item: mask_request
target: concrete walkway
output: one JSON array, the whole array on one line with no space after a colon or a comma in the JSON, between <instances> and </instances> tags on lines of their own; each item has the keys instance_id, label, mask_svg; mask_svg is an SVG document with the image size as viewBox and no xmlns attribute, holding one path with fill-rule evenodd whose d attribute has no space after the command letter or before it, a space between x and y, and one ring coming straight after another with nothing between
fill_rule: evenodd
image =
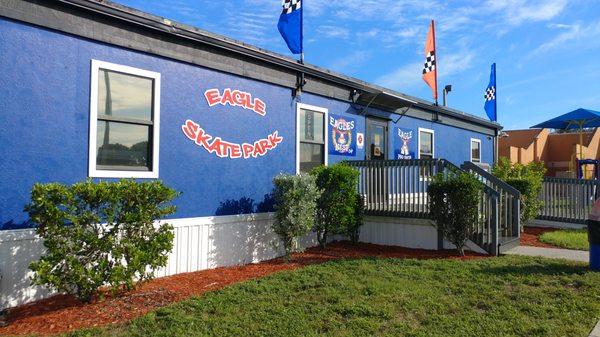
<instances>
[{"instance_id":1,"label":"concrete walkway","mask_svg":"<svg viewBox=\"0 0 600 337\"><path fill-rule=\"evenodd\" d=\"M505 252L505 254L514 255L535 256L551 258L557 258L570 260L574 261L585 262L589 261L589 251L582 251L565 249L551 248L547 248L528 246L518 246Z\"/></svg>"},{"instance_id":2,"label":"concrete walkway","mask_svg":"<svg viewBox=\"0 0 600 337\"><path fill-rule=\"evenodd\" d=\"M600 320L596 325L594 329L591 332L588 337L600 337Z\"/></svg>"}]
</instances>

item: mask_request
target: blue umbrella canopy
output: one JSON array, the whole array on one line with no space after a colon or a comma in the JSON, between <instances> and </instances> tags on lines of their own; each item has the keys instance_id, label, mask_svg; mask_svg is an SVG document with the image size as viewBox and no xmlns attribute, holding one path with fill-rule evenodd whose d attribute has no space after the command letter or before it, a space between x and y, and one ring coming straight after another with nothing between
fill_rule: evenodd
<instances>
[{"instance_id":1,"label":"blue umbrella canopy","mask_svg":"<svg viewBox=\"0 0 600 337\"><path fill-rule=\"evenodd\" d=\"M565 130L570 129L578 129L600 127L600 112L587 109L580 108L575 110L554 118L533 126L531 128L542 128L561 129Z\"/></svg>"},{"instance_id":2,"label":"blue umbrella canopy","mask_svg":"<svg viewBox=\"0 0 600 337\"><path fill-rule=\"evenodd\" d=\"M590 128L600 127L600 112L581 108L577 109L539 124L532 126L532 128L546 128L567 130L570 129L579 129L579 156L578 160L583 160L583 129Z\"/></svg>"}]
</instances>

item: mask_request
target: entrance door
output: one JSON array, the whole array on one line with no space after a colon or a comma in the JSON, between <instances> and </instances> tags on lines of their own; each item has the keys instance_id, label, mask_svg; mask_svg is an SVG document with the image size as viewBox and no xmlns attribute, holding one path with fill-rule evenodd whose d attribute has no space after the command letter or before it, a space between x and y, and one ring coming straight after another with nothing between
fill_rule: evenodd
<instances>
[{"instance_id":1,"label":"entrance door","mask_svg":"<svg viewBox=\"0 0 600 337\"><path fill-rule=\"evenodd\" d=\"M385 160L387 153L387 139L388 133L387 121L379 119L367 118L366 122L367 130L367 139L366 160ZM388 193L389 188L388 183L388 175L383 166L373 167L367 175L368 183L366 199L368 204L378 210L383 211L387 209L389 200Z\"/></svg>"},{"instance_id":2,"label":"entrance door","mask_svg":"<svg viewBox=\"0 0 600 337\"><path fill-rule=\"evenodd\" d=\"M366 125L367 123L367 143L368 147L366 153L366 160L382 160L386 159L387 153L387 135L388 130L387 121L378 119L371 118L367 118Z\"/></svg>"}]
</instances>

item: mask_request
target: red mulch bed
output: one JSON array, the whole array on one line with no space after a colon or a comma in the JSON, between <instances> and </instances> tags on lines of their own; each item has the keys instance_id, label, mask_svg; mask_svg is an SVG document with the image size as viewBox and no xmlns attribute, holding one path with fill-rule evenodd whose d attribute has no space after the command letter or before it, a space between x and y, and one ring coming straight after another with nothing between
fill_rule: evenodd
<instances>
[{"instance_id":1,"label":"red mulch bed","mask_svg":"<svg viewBox=\"0 0 600 337\"><path fill-rule=\"evenodd\" d=\"M558 230L554 228L534 227L525 227L520 239L520 244L526 246L530 246L550 248L560 248L553 245L542 242L538 239L543 233L550 232Z\"/></svg>"},{"instance_id":2,"label":"red mulch bed","mask_svg":"<svg viewBox=\"0 0 600 337\"><path fill-rule=\"evenodd\" d=\"M276 259L256 264L212 269L160 278L150 281L133 291L87 304L83 303L68 295L59 295L11 309L8 314L8 326L0 328L0 334L18 335L29 334L38 334L45 335L67 332L71 330L123 323L156 309L187 298L222 288L230 284L261 277L281 271L296 269L306 265L325 262L336 259L370 257L417 258L421 259L442 258L469 259L485 257L468 251L464 258L457 257L455 251L436 251L367 244L354 245L347 242L337 242L329 245L327 249L311 248L303 253L294 254L292 262L287 264L280 259Z\"/></svg>"}]
</instances>

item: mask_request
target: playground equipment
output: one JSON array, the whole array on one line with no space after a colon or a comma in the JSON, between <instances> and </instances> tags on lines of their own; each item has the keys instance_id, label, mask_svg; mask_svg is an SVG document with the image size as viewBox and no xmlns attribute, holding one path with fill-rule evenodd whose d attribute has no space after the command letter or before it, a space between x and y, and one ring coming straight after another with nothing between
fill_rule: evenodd
<instances>
[{"instance_id":1,"label":"playground equipment","mask_svg":"<svg viewBox=\"0 0 600 337\"><path fill-rule=\"evenodd\" d=\"M600 180L600 173L599 168L600 164L600 160L590 159L576 159L577 179L589 179ZM587 170L584 170L587 165L593 165L593 176L586 174Z\"/></svg>"}]
</instances>

